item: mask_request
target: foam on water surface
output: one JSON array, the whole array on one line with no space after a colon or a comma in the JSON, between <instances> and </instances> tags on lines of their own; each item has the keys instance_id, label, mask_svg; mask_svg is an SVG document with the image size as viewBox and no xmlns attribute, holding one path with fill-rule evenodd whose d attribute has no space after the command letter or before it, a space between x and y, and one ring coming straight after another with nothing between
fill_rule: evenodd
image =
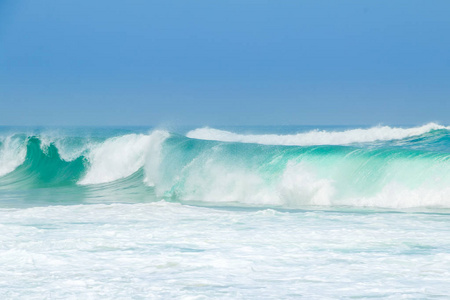
<instances>
[{"instance_id":1,"label":"foam on water surface","mask_svg":"<svg viewBox=\"0 0 450 300\"><path fill-rule=\"evenodd\" d=\"M223 210L187 206L163 202L150 204L132 204L56 206L21 209L1 209L0 236L0 294L3 299L73 298L187 298L191 297L247 299L252 298L322 298L327 299L351 297L396 299L400 297L415 298L445 297L449 290L450 263L448 229L450 215L376 212L332 212L314 211L280 212L272 210Z\"/></svg>"}]
</instances>

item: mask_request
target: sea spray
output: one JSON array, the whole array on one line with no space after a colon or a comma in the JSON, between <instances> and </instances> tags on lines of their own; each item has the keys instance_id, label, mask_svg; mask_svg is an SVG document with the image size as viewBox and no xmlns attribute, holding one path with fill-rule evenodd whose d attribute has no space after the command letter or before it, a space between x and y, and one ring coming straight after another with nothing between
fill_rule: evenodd
<instances>
[{"instance_id":1,"label":"sea spray","mask_svg":"<svg viewBox=\"0 0 450 300\"><path fill-rule=\"evenodd\" d=\"M0 137L0 177L11 172L24 162L26 154L26 146L23 137L15 135L12 135L4 137Z\"/></svg>"},{"instance_id":2,"label":"sea spray","mask_svg":"<svg viewBox=\"0 0 450 300\"><path fill-rule=\"evenodd\" d=\"M150 136L139 134L124 135L126 136L115 137L107 140L98 146L93 148L87 156L90 166L86 174L83 179L79 181L79 184L95 184L109 182L132 175L142 167L144 163L147 149L150 145Z\"/></svg>"}]
</instances>

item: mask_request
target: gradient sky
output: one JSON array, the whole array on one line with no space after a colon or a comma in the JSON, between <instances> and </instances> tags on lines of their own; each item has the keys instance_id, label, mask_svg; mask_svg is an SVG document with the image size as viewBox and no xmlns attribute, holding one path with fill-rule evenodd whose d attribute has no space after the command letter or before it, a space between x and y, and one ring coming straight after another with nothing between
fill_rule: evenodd
<instances>
[{"instance_id":1,"label":"gradient sky","mask_svg":"<svg viewBox=\"0 0 450 300\"><path fill-rule=\"evenodd\" d=\"M450 1L416 1L412 0L366 1L275 0L267 1L223 0L172 1L131 0L127 1L55 0L0 0L0 125L234 125L401 124L420 124L433 121L450 124Z\"/></svg>"}]
</instances>

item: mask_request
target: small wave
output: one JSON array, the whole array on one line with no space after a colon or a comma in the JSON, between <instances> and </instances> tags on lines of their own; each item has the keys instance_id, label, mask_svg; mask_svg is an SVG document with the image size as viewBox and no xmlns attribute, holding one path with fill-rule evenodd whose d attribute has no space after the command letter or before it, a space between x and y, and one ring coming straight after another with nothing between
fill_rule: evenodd
<instances>
[{"instance_id":1,"label":"small wave","mask_svg":"<svg viewBox=\"0 0 450 300\"><path fill-rule=\"evenodd\" d=\"M315 130L303 133L285 135L269 134L263 134L259 135L253 134L240 134L212 128L201 128L193 130L187 133L186 137L197 139L229 142L252 143L270 145L296 145L300 146L323 145L346 145L356 143L363 143L379 141L398 140L414 136L418 136L434 130L444 129L449 130L450 128L434 123L430 123L419 127L405 128L383 126L379 126L366 129L353 129L342 131L325 131Z\"/></svg>"}]
</instances>

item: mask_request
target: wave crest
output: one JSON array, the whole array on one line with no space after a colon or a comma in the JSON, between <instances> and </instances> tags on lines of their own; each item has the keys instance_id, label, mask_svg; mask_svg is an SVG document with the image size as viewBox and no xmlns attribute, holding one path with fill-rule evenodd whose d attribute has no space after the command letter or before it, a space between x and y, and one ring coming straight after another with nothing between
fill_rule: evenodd
<instances>
[{"instance_id":1,"label":"wave crest","mask_svg":"<svg viewBox=\"0 0 450 300\"><path fill-rule=\"evenodd\" d=\"M418 136L434 130L439 130L444 129L449 130L450 128L434 123L430 123L419 127L405 128L383 126L379 126L366 129L353 129L342 131L333 131L315 130L303 133L285 135L269 134L240 134L212 128L200 128L188 132L186 136L190 138L206 140L213 140L227 142L251 143L269 145L295 145L300 146L323 145L346 145L356 143L363 143L381 141L398 140L414 136Z\"/></svg>"},{"instance_id":2,"label":"wave crest","mask_svg":"<svg viewBox=\"0 0 450 300\"><path fill-rule=\"evenodd\" d=\"M143 167L146 161L150 172L157 162L153 162L156 158L153 156L158 156L159 149L164 139L168 137L169 133L162 131L155 131L148 135L140 134L132 134L108 139L104 142L91 150L87 156L90 166L84 178L77 183L84 185L110 182L122 178L128 177ZM153 175L148 175L146 180L150 182Z\"/></svg>"}]
</instances>

